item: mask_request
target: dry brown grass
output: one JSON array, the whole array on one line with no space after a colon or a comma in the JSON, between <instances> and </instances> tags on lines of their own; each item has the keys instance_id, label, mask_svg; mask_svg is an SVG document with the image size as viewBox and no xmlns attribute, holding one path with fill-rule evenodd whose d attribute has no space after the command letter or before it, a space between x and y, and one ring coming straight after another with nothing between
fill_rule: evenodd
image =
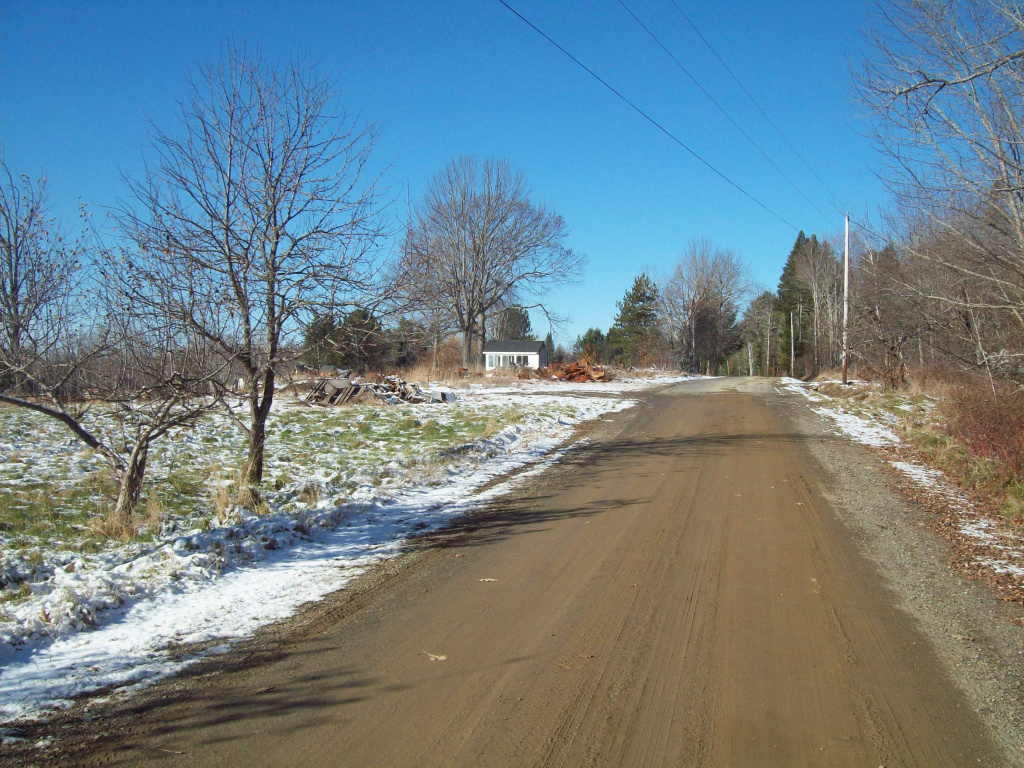
<instances>
[{"instance_id":1,"label":"dry brown grass","mask_svg":"<svg viewBox=\"0 0 1024 768\"><path fill-rule=\"evenodd\" d=\"M959 390L966 386L971 387L977 380L967 378L960 374L942 370L923 368L911 368L908 373L906 391L912 395L924 395L943 399L954 397Z\"/></svg>"},{"instance_id":2,"label":"dry brown grass","mask_svg":"<svg viewBox=\"0 0 1024 768\"><path fill-rule=\"evenodd\" d=\"M428 362L418 364L414 366L403 369L399 372L400 376L407 381L424 383L438 381L443 382L447 382L458 379L458 366L440 366L432 368Z\"/></svg>"},{"instance_id":3,"label":"dry brown grass","mask_svg":"<svg viewBox=\"0 0 1024 768\"><path fill-rule=\"evenodd\" d=\"M841 368L823 368L810 380L814 382L823 381L841 381L842 377L842 373ZM847 378L853 378L852 373Z\"/></svg>"},{"instance_id":4,"label":"dry brown grass","mask_svg":"<svg viewBox=\"0 0 1024 768\"><path fill-rule=\"evenodd\" d=\"M300 502L311 507L315 506L319 501L321 497L321 488L319 484L314 481L308 481L300 491L298 498Z\"/></svg>"},{"instance_id":5,"label":"dry brown grass","mask_svg":"<svg viewBox=\"0 0 1024 768\"><path fill-rule=\"evenodd\" d=\"M228 522L233 507L228 487L228 483L224 482L223 469L218 463L208 469L208 480L210 484L211 499L215 516L222 523Z\"/></svg>"},{"instance_id":6,"label":"dry brown grass","mask_svg":"<svg viewBox=\"0 0 1024 768\"><path fill-rule=\"evenodd\" d=\"M109 539L119 541L129 541L137 537L139 532L138 527L134 520L122 518L114 515L115 506L105 501L101 501L96 515L90 519L88 526L94 533Z\"/></svg>"},{"instance_id":7,"label":"dry brown grass","mask_svg":"<svg viewBox=\"0 0 1024 768\"><path fill-rule=\"evenodd\" d=\"M148 530L158 532L167 514L166 509L160 496L156 489L153 487L147 497L145 523Z\"/></svg>"}]
</instances>

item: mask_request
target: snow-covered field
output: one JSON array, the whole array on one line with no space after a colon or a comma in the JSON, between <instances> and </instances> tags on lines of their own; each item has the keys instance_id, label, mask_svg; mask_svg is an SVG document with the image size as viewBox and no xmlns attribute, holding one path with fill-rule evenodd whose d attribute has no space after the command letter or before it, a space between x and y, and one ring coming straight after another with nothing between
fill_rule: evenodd
<instances>
[{"instance_id":1,"label":"snow-covered field","mask_svg":"<svg viewBox=\"0 0 1024 768\"><path fill-rule=\"evenodd\" d=\"M104 465L53 424L31 413L0 408L0 502L9 521L0 527L0 720L40 717L48 710L68 706L74 696L112 686L124 692L168 675L341 587L374 563L399 553L408 538L439 527L520 483L558 457L577 423L633 406L629 393L686 379L679 375L579 385L537 381L462 389L455 404L319 409L282 397L271 417L265 478L267 510L258 515L230 508L231 478L244 453L241 435L223 418L212 418L160 441L150 461L149 520L139 538L129 542L105 541L97 531ZM481 493L481 486L527 464L533 467Z\"/></svg>"},{"instance_id":2,"label":"snow-covered field","mask_svg":"<svg viewBox=\"0 0 1024 768\"><path fill-rule=\"evenodd\" d=\"M830 386L839 386L839 382L818 382L806 383L793 379L782 379L782 386L785 390L805 396L813 403L812 410L833 424L837 431L854 441L873 447L891 449L888 463L928 494L938 497L953 517L953 526L963 539L972 542L975 564L996 573L1024 577L1024 538L1008 528L1003 521L985 516L962 491L955 487L941 471L912 460L901 450L907 446L897 433L897 427L909 417L927 418L935 408L936 400L924 396L913 397L890 393L875 400L831 397L821 390ZM866 392L871 388L863 382L853 382L861 391Z\"/></svg>"}]
</instances>

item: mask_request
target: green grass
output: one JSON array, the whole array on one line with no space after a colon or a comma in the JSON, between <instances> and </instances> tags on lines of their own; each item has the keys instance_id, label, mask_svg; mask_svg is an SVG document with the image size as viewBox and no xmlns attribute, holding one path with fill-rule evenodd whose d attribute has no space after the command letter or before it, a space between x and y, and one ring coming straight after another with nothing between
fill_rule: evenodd
<instances>
[{"instance_id":1,"label":"green grass","mask_svg":"<svg viewBox=\"0 0 1024 768\"><path fill-rule=\"evenodd\" d=\"M418 472L417 478L430 483L438 468L458 458L452 449L493 434L508 425L522 422L526 416L513 406L458 404L420 406L311 408L287 403L273 413L269 424L263 489L269 502L284 508L307 506L323 499L321 487L313 478L327 478L331 503L341 503L362 483L380 481L409 471ZM64 427L40 415L12 408L0 408L0 545L24 550L34 546L59 547L84 552L97 551L110 544L99 520L116 502L117 488L110 468L94 453L73 440ZM199 430L174 432L153 446L136 522L149 538L159 531L160 521L181 521L188 527L207 527L219 511L215 481L236 477L247 448L245 436L223 416L213 416ZM99 409L90 415L92 428L112 434L114 424ZM559 415L557 406L545 408L549 416Z\"/></svg>"}]
</instances>

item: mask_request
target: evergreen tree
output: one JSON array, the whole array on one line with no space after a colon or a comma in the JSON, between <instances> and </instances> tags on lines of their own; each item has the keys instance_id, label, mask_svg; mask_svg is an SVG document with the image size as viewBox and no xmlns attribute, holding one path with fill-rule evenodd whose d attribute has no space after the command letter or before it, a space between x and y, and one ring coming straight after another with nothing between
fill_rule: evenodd
<instances>
[{"instance_id":1,"label":"evergreen tree","mask_svg":"<svg viewBox=\"0 0 1024 768\"><path fill-rule=\"evenodd\" d=\"M340 352L341 366L360 371L376 371L384 367L387 361L387 341L385 330L377 318L368 311L360 308L348 313L334 335Z\"/></svg>"},{"instance_id":2,"label":"evergreen tree","mask_svg":"<svg viewBox=\"0 0 1024 768\"><path fill-rule=\"evenodd\" d=\"M801 229L781 274L777 293L778 299L775 306L776 314L776 322L779 329L779 343L778 357L780 369L788 374L791 364L791 349L792 347L797 362L792 366L795 375L801 375L804 367L798 363L804 354L806 346L805 337L812 310L813 300L810 292L797 276L797 256L806 245L816 243L816 235L808 239ZM791 347L791 315L794 336Z\"/></svg>"},{"instance_id":3,"label":"evergreen tree","mask_svg":"<svg viewBox=\"0 0 1024 768\"><path fill-rule=\"evenodd\" d=\"M395 327L387 331L387 367L392 368L404 368L414 365L427 351L426 340L429 334L426 329L406 318L402 318Z\"/></svg>"},{"instance_id":4,"label":"evergreen tree","mask_svg":"<svg viewBox=\"0 0 1024 768\"><path fill-rule=\"evenodd\" d=\"M515 305L505 308L500 314L496 314L491 332L491 337L496 340L510 341L515 340L534 340L535 337L528 312L522 306Z\"/></svg>"},{"instance_id":5,"label":"evergreen tree","mask_svg":"<svg viewBox=\"0 0 1024 768\"><path fill-rule=\"evenodd\" d=\"M575 358L586 358L591 364L599 364L607 360L607 341L604 333L598 328L590 328L581 336L577 337L572 353Z\"/></svg>"},{"instance_id":6,"label":"evergreen tree","mask_svg":"<svg viewBox=\"0 0 1024 768\"><path fill-rule=\"evenodd\" d=\"M633 285L626 293L622 301L616 303L619 312L608 334L607 343L610 359L626 365L642 365L648 362L657 345L658 337L658 312L657 308L658 292L657 285L645 272L635 278Z\"/></svg>"},{"instance_id":7,"label":"evergreen tree","mask_svg":"<svg viewBox=\"0 0 1024 768\"><path fill-rule=\"evenodd\" d=\"M308 365L318 369L325 367L340 365L342 361L340 353L337 348L336 337L338 327L335 317L331 315L323 315L315 318L305 330L303 338L303 361Z\"/></svg>"},{"instance_id":8,"label":"evergreen tree","mask_svg":"<svg viewBox=\"0 0 1024 768\"><path fill-rule=\"evenodd\" d=\"M547 355L548 362L554 362L555 358L555 347L552 334L549 332L545 338L545 344Z\"/></svg>"}]
</instances>

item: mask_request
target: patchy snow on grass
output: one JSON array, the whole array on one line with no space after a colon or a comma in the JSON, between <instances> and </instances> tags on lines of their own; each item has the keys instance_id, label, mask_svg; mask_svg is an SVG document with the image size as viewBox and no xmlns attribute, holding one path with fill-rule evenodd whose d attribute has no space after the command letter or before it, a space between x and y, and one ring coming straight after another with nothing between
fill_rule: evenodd
<instances>
[{"instance_id":1,"label":"patchy snow on grass","mask_svg":"<svg viewBox=\"0 0 1024 768\"><path fill-rule=\"evenodd\" d=\"M940 498L952 516L953 528L974 546L973 562L997 574L1024 577L1024 539L1008 530L1005 526L981 513L966 495L946 479L941 471L915 462L898 459L888 459L889 464L928 493ZM892 394L871 403L830 396L819 392L819 400L825 404L811 410L832 422L842 434L855 441L872 447L892 449L899 453L903 442L890 427L898 427L910 416L927 416L935 410L936 402L934 398L918 396L913 398L904 395ZM787 390L803 394L824 382L809 384L788 380Z\"/></svg>"},{"instance_id":2,"label":"patchy snow on grass","mask_svg":"<svg viewBox=\"0 0 1024 768\"><path fill-rule=\"evenodd\" d=\"M526 382L521 386L461 391L457 404L363 408L315 409L282 400L268 453L266 481L269 512L260 516L238 509L220 517L209 512L176 515L143 540L85 551L82 542L23 538L18 551L8 545L0 555L0 576L8 599L0 604L0 722L44 716L46 711L71 705L74 697L109 686L125 690L163 678L252 634L258 628L291 615L300 607L342 587L377 561L397 555L410 538L437 529L540 472L561 456L576 424L634 406L622 393L693 378L661 377L599 386L609 397L594 397L589 386ZM196 473L211 462L230 468L241 454L229 427L213 420L166 442L153 459L153 476L164 481ZM56 431L38 453L29 448L28 435L50 425L25 423L16 450L36 469L32 483L72 483L67 471L95 472L91 455L84 470L65 458L81 450ZM207 472L197 492L215 495L231 481ZM177 502L195 501L196 487L184 488ZM523 467L530 467L505 482L492 482ZM76 522L65 531L71 540L83 526ZM25 475L13 472L6 477L16 487Z\"/></svg>"},{"instance_id":3,"label":"patchy snow on grass","mask_svg":"<svg viewBox=\"0 0 1024 768\"><path fill-rule=\"evenodd\" d=\"M938 470L930 468L914 463L902 461L890 461L889 463L909 478L913 480L921 486L930 490L936 490L943 487L942 478L942 473Z\"/></svg>"},{"instance_id":4,"label":"patchy snow on grass","mask_svg":"<svg viewBox=\"0 0 1024 768\"><path fill-rule=\"evenodd\" d=\"M870 446L881 447L896 445L900 442L896 434L888 427L841 409L836 405L831 404L827 407L813 409L815 413L832 420L839 431L854 441Z\"/></svg>"}]
</instances>

